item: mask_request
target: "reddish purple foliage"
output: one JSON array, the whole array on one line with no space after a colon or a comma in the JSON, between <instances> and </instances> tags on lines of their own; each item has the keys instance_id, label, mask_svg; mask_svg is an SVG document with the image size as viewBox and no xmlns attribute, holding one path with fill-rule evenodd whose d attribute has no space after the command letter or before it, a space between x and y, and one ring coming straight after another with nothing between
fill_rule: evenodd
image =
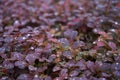
<instances>
[{"instance_id":1,"label":"reddish purple foliage","mask_svg":"<svg viewBox=\"0 0 120 80\"><path fill-rule=\"evenodd\" d=\"M119 33L120 35L120 1L118 0L0 0L0 80L119 80L120 78L120 38Z\"/></svg>"}]
</instances>

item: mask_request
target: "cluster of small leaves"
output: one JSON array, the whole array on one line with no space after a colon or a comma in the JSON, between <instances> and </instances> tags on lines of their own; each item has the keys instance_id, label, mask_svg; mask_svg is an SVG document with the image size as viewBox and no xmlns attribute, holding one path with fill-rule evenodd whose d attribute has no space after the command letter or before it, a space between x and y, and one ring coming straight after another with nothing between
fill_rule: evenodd
<instances>
[{"instance_id":1,"label":"cluster of small leaves","mask_svg":"<svg viewBox=\"0 0 120 80\"><path fill-rule=\"evenodd\" d=\"M120 38L119 33L120 35L120 1L118 0L0 0L0 80L119 80L120 78Z\"/></svg>"}]
</instances>

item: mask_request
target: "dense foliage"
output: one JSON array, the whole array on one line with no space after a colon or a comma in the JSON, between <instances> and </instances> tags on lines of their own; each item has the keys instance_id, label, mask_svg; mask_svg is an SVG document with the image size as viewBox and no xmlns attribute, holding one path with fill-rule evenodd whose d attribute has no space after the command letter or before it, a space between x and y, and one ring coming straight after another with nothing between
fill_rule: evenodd
<instances>
[{"instance_id":1,"label":"dense foliage","mask_svg":"<svg viewBox=\"0 0 120 80\"><path fill-rule=\"evenodd\" d=\"M119 80L120 78L120 0L0 0L0 80Z\"/></svg>"}]
</instances>

